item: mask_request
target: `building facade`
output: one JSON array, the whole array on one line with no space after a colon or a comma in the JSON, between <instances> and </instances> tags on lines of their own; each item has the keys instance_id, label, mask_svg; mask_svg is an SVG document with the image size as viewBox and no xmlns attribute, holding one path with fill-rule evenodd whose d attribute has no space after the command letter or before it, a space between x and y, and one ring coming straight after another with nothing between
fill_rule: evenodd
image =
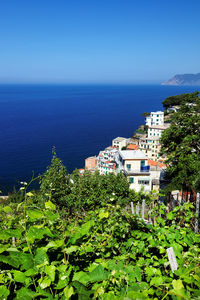
<instances>
[{"instance_id":1,"label":"building facade","mask_svg":"<svg viewBox=\"0 0 200 300\"><path fill-rule=\"evenodd\" d=\"M151 191L150 168L148 164L148 159L147 157L142 151L138 150L131 151L129 150L123 150L118 152L118 156L116 158L117 168L117 172L123 172L127 178L130 184L130 189L134 189L138 192L143 186L143 188L145 192L149 192Z\"/></svg>"},{"instance_id":2,"label":"building facade","mask_svg":"<svg viewBox=\"0 0 200 300\"><path fill-rule=\"evenodd\" d=\"M93 157L89 157L85 159L85 169L90 170L95 169L97 165L97 157L95 156L91 156Z\"/></svg>"},{"instance_id":3,"label":"building facade","mask_svg":"<svg viewBox=\"0 0 200 300\"><path fill-rule=\"evenodd\" d=\"M163 125L164 123L164 112L160 111L156 111L158 112L151 112L149 116L147 116L145 122L146 120L146 125L148 126L159 125Z\"/></svg>"},{"instance_id":4,"label":"building facade","mask_svg":"<svg viewBox=\"0 0 200 300\"><path fill-rule=\"evenodd\" d=\"M122 150L123 147L126 147L127 143L127 139L122 137L118 137L112 140L112 146L119 150Z\"/></svg>"},{"instance_id":5,"label":"building facade","mask_svg":"<svg viewBox=\"0 0 200 300\"><path fill-rule=\"evenodd\" d=\"M147 156L149 160L150 159L157 161L161 158L160 157L159 153L161 149L160 140L159 142L160 138L157 136L152 136L151 138L145 137L147 138L141 138L139 141L139 149L144 152Z\"/></svg>"},{"instance_id":6,"label":"building facade","mask_svg":"<svg viewBox=\"0 0 200 300\"><path fill-rule=\"evenodd\" d=\"M165 124L161 125L155 125L148 127L148 138L157 137L161 138L163 131L169 127L171 125L169 124Z\"/></svg>"}]
</instances>

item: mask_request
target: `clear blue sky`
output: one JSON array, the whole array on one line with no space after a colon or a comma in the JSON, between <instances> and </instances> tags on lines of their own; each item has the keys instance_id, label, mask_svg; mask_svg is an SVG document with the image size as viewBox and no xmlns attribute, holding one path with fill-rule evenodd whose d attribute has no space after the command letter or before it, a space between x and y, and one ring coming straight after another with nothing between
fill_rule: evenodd
<instances>
[{"instance_id":1,"label":"clear blue sky","mask_svg":"<svg viewBox=\"0 0 200 300\"><path fill-rule=\"evenodd\" d=\"M169 78L175 74L200 72L200 0L76 0L0 0L0 83L13 82L97 83L157 83Z\"/></svg>"}]
</instances>

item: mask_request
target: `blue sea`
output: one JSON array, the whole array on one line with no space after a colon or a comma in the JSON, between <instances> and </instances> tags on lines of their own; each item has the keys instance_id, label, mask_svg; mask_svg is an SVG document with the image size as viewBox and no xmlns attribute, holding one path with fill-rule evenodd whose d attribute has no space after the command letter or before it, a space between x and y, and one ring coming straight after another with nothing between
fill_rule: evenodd
<instances>
[{"instance_id":1,"label":"blue sea","mask_svg":"<svg viewBox=\"0 0 200 300\"><path fill-rule=\"evenodd\" d=\"M154 111L163 109L161 102L168 96L189 92L197 91L200 87L172 86L150 85L10 85L0 85L0 109L1 113L0 120L0 189L4 194L13 189L13 186L19 187L19 181L29 181L33 174L36 176L43 173L51 160L52 146L56 147L57 154L62 160L69 172L71 172L76 168L80 168L84 167L84 159L90 156L96 155L107 146L111 145L112 139L118 136L126 137L130 137L140 124L144 123L144 118L140 115L144 112Z\"/></svg>"}]
</instances>

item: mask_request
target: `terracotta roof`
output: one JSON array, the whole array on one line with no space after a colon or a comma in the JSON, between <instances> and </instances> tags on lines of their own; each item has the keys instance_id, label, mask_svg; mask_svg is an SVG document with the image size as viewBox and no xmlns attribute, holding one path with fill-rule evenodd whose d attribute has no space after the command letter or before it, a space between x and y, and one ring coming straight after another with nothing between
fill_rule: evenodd
<instances>
[{"instance_id":1,"label":"terracotta roof","mask_svg":"<svg viewBox=\"0 0 200 300\"><path fill-rule=\"evenodd\" d=\"M129 144L127 147L128 150L138 150L139 146L135 144Z\"/></svg>"},{"instance_id":2,"label":"terracotta roof","mask_svg":"<svg viewBox=\"0 0 200 300\"><path fill-rule=\"evenodd\" d=\"M167 166L163 163L151 160L148 160L148 164L152 166L159 166L160 168L165 167Z\"/></svg>"}]
</instances>

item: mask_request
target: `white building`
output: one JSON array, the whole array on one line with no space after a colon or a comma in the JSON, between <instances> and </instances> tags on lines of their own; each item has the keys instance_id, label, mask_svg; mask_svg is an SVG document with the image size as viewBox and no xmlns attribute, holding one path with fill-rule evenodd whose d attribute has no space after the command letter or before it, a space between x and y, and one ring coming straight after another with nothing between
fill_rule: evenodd
<instances>
[{"instance_id":1,"label":"white building","mask_svg":"<svg viewBox=\"0 0 200 300\"><path fill-rule=\"evenodd\" d=\"M118 137L112 140L112 146L119 150L120 150L127 145L127 139L122 137Z\"/></svg>"},{"instance_id":2,"label":"white building","mask_svg":"<svg viewBox=\"0 0 200 300\"><path fill-rule=\"evenodd\" d=\"M138 150L133 151L127 150L123 150L118 152L118 156L116 158L117 168L117 172L123 172L127 177L130 184L130 189L134 189L138 192L143 187L144 187L144 191L148 192L151 191L151 185L150 174L149 170L150 168L148 164L148 159L147 157L142 151Z\"/></svg>"},{"instance_id":3,"label":"white building","mask_svg":"<svg viewBox=\"0 0 200 300\"><path fill-rule=\"evenodd\" d=\"M101 176L103 174L115 173L116 169L116 165L115 160L116 155L118 152L118 150L112 147L109 147L104 150L105 151L100 151L100 152L97 158L97 168Z\"/></svg>"},{"instance_id":4,"label":"white building","mask_svg":"<svg viewBox=\"0 0 200 300\"><path fill-rule=\"evenodd\" d=\"M98 165L98 170L100 175L108 174L111 173L115 173L116 169L116 163L113 161L106 160L102 159L103 160L99 160Z\"/></svg>"},{"instance_id":5,"label":"white building","mask_svg":"<svg viewBox=\"0 0 200 300\"><path fill-rule=\"evenodd\" d=\"M158 112L151 112L149 116L147 116L145 122L146 120L146 125L150 127L150 126L157 125L163 125L164 123L164 112L160 111L156 111Z\"/></svg>"},{"instance_id":6,"label":"white building","mask_svg":"<svg viewBox=\"0 0 200 300\"><path fill-rule=\"evenodd\" d=\"M148 138L157 137L159 137L160 138L162 134L165 129L169 128L170 124L164 124L162 125L153 125L148 128Z\"/></svg>"},{"instance_id":7,"label":"white building","mask_svg":"<svg viewBox=\"0 0 200 300\"><path fill-rule=\"evenodd\" d=\"M139 149L145 153L149 159L155 160L155 161L160 159L159 153L161 149L160 140L159 136L153 136L149 138L148 137L142 138L140 138L139 143Z\"/></svg>"}]
</instances>

